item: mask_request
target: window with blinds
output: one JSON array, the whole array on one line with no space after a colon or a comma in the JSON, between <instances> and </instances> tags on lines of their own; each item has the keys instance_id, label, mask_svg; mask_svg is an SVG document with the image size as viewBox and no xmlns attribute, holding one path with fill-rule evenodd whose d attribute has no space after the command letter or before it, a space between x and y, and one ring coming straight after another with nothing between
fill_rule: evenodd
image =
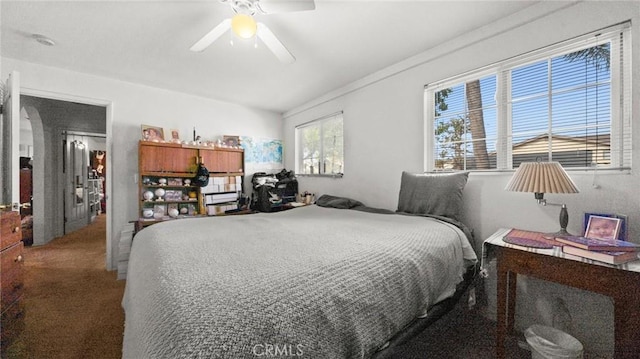
<instances>
[{"instance_id":1,"label":"window with blinds","mask_svg":"<svg viewBox=\"0 0 640 359\"><path fill-rule=\"evenodd\" d=\"M296 127L296 135L295 139L296 153L296 173L304 175L319 175L342 176L344 169L344 161L343 116L342 111L310 122Z\"/></svg>"},{"instance_id":2,"label":"window with blinds","mask_svg":"<svg viewBox=\"0 0 640 359\"><path fill-rule=\"evenodd\" d=\"M435 93L434 133L435 137L435 152L434 167L438 169L496 169L497 124L496 75L490 75L476 79L471 79L441 90Z\"/></svg>"},{"instance_id":3,"label":"window with blinds","mask_svg":"<svg viewBox=\"0 0 640 359\"><path fill-rule=\"evenodd\" d=\"M618 26L543 49L467 74L425 87L425 102L426 112L425 127L425 170L478 170L511 169L526 161L558 161L566 168L631 168L630 57L629 23Z\"/></svg>"}]
</instances>

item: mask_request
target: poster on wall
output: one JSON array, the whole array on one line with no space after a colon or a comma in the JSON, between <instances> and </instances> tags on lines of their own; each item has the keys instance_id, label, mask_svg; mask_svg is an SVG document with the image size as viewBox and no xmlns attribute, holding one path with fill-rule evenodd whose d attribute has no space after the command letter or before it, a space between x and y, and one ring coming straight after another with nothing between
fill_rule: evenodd
<instances>
[{"instance_id":1,"label":"poster on wall","mask_svg":"<svg viewBox=\"0 0 640 359\"><path fill-rule=\"evenodd\" d=\"M283 147L282 140L258 138L246 136L240 137L241 145L244 150L245 162L248 166L255 168L273 169L278 168L282 168L283 164Z\"/></svg>"},{"instance_id":2,"label":"poster on wall","mask_svg":"<svg viewBox=\"0 0 640 359\"><path fill-rule=\"evenodd\" d=\"M90 151L90 166L94 176L97 178L106 176L106 152L99 150Z\"/></svg>"}]
</instances>

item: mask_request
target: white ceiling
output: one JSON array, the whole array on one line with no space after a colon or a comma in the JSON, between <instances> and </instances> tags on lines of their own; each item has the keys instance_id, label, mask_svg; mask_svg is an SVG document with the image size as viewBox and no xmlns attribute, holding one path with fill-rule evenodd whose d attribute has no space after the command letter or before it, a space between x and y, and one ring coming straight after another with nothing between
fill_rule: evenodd
<instances>
[{"instance_id":1,"label":"white ceiling","mask_svg":"<svg viewBox=\"0 0 640 359\"><path fill-rule=\"evenodd\" d=\"M297 59L293 64L283 65L261 42L256 50L252 40L242 41L235 38L233 47L229 44L230 35L224 35L203 53L193 53L188 49L208 31L232 14L230 7L216 0L198 1L3 1L1 5L1 55L6 57L168 89L279 112L286 112L318 97L454 38L531 6L535 1L343 1L316 0L316 10L255 16L257 20L266 24ZM30 37L34 33L46 35L56 42L54 48L40 45Z\"/></svg>"}]
</instances>

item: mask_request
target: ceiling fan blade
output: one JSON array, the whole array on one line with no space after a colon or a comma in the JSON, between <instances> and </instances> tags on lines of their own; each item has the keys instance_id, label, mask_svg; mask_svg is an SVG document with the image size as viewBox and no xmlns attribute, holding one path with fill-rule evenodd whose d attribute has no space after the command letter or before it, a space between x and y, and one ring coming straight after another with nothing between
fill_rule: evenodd
<instances>
[{"instance_id":1,"label":"ceiling fan blade","mask_svg":"<svg viewBox=\"0 0 640 359\"><path fill-rule=\"evenodd\" d=\"M257 25L257 35L264 43L275 55L282 63L289 64L295 62L295 58L276 37L267 26L259 22Z\"/></svg>"},{"instance_id":2,"label":"ceiling fan blade","mask_svg":"<svg viewBox=\"0 0 640 359\"><path fill-rule=\"evenodd\" d=\"M314 10L315 6L314 0L259 0L257 6L263 13L268 14L299 11Z\"/></svg>"},{"instance_id":3,"label":"ceiling fan blade","mask_svg":"<svg viewBox=\"0 0 640 359\"><path fill-rule=\"evenodd\" d=\"M189 50L196 52L201 52L209 46L223 34L231 28L231 19L226 19L219 24L203 37L192 46Z\"/></svg>"}]
</instances>

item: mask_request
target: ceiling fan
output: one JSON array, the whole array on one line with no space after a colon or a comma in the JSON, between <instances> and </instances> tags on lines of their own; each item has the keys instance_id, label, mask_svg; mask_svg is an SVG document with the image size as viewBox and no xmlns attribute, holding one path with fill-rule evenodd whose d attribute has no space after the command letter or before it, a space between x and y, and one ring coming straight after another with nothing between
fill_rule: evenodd
<instances>
[{"instance_id":1,"label":"ceiling fan","mask_svg":"<svg viewBox=\"0 0 640 359\"><path fill-rule=\"evenodd\" d=\"M193 45L190 50L196 52L201 52L209 46L221 36L230 29L239 37L243 39L249 39L257 36L275 55L282 62L287 64L295 62L295 58L278 39L266 25L260 22L256 22L253 16L256 14L268 14L309 10L315 10L315 5L314 0L219 0L223 3L228 3L231 7L235 14L232 18L224 20Z\"/></svg>"}]
</instances>

